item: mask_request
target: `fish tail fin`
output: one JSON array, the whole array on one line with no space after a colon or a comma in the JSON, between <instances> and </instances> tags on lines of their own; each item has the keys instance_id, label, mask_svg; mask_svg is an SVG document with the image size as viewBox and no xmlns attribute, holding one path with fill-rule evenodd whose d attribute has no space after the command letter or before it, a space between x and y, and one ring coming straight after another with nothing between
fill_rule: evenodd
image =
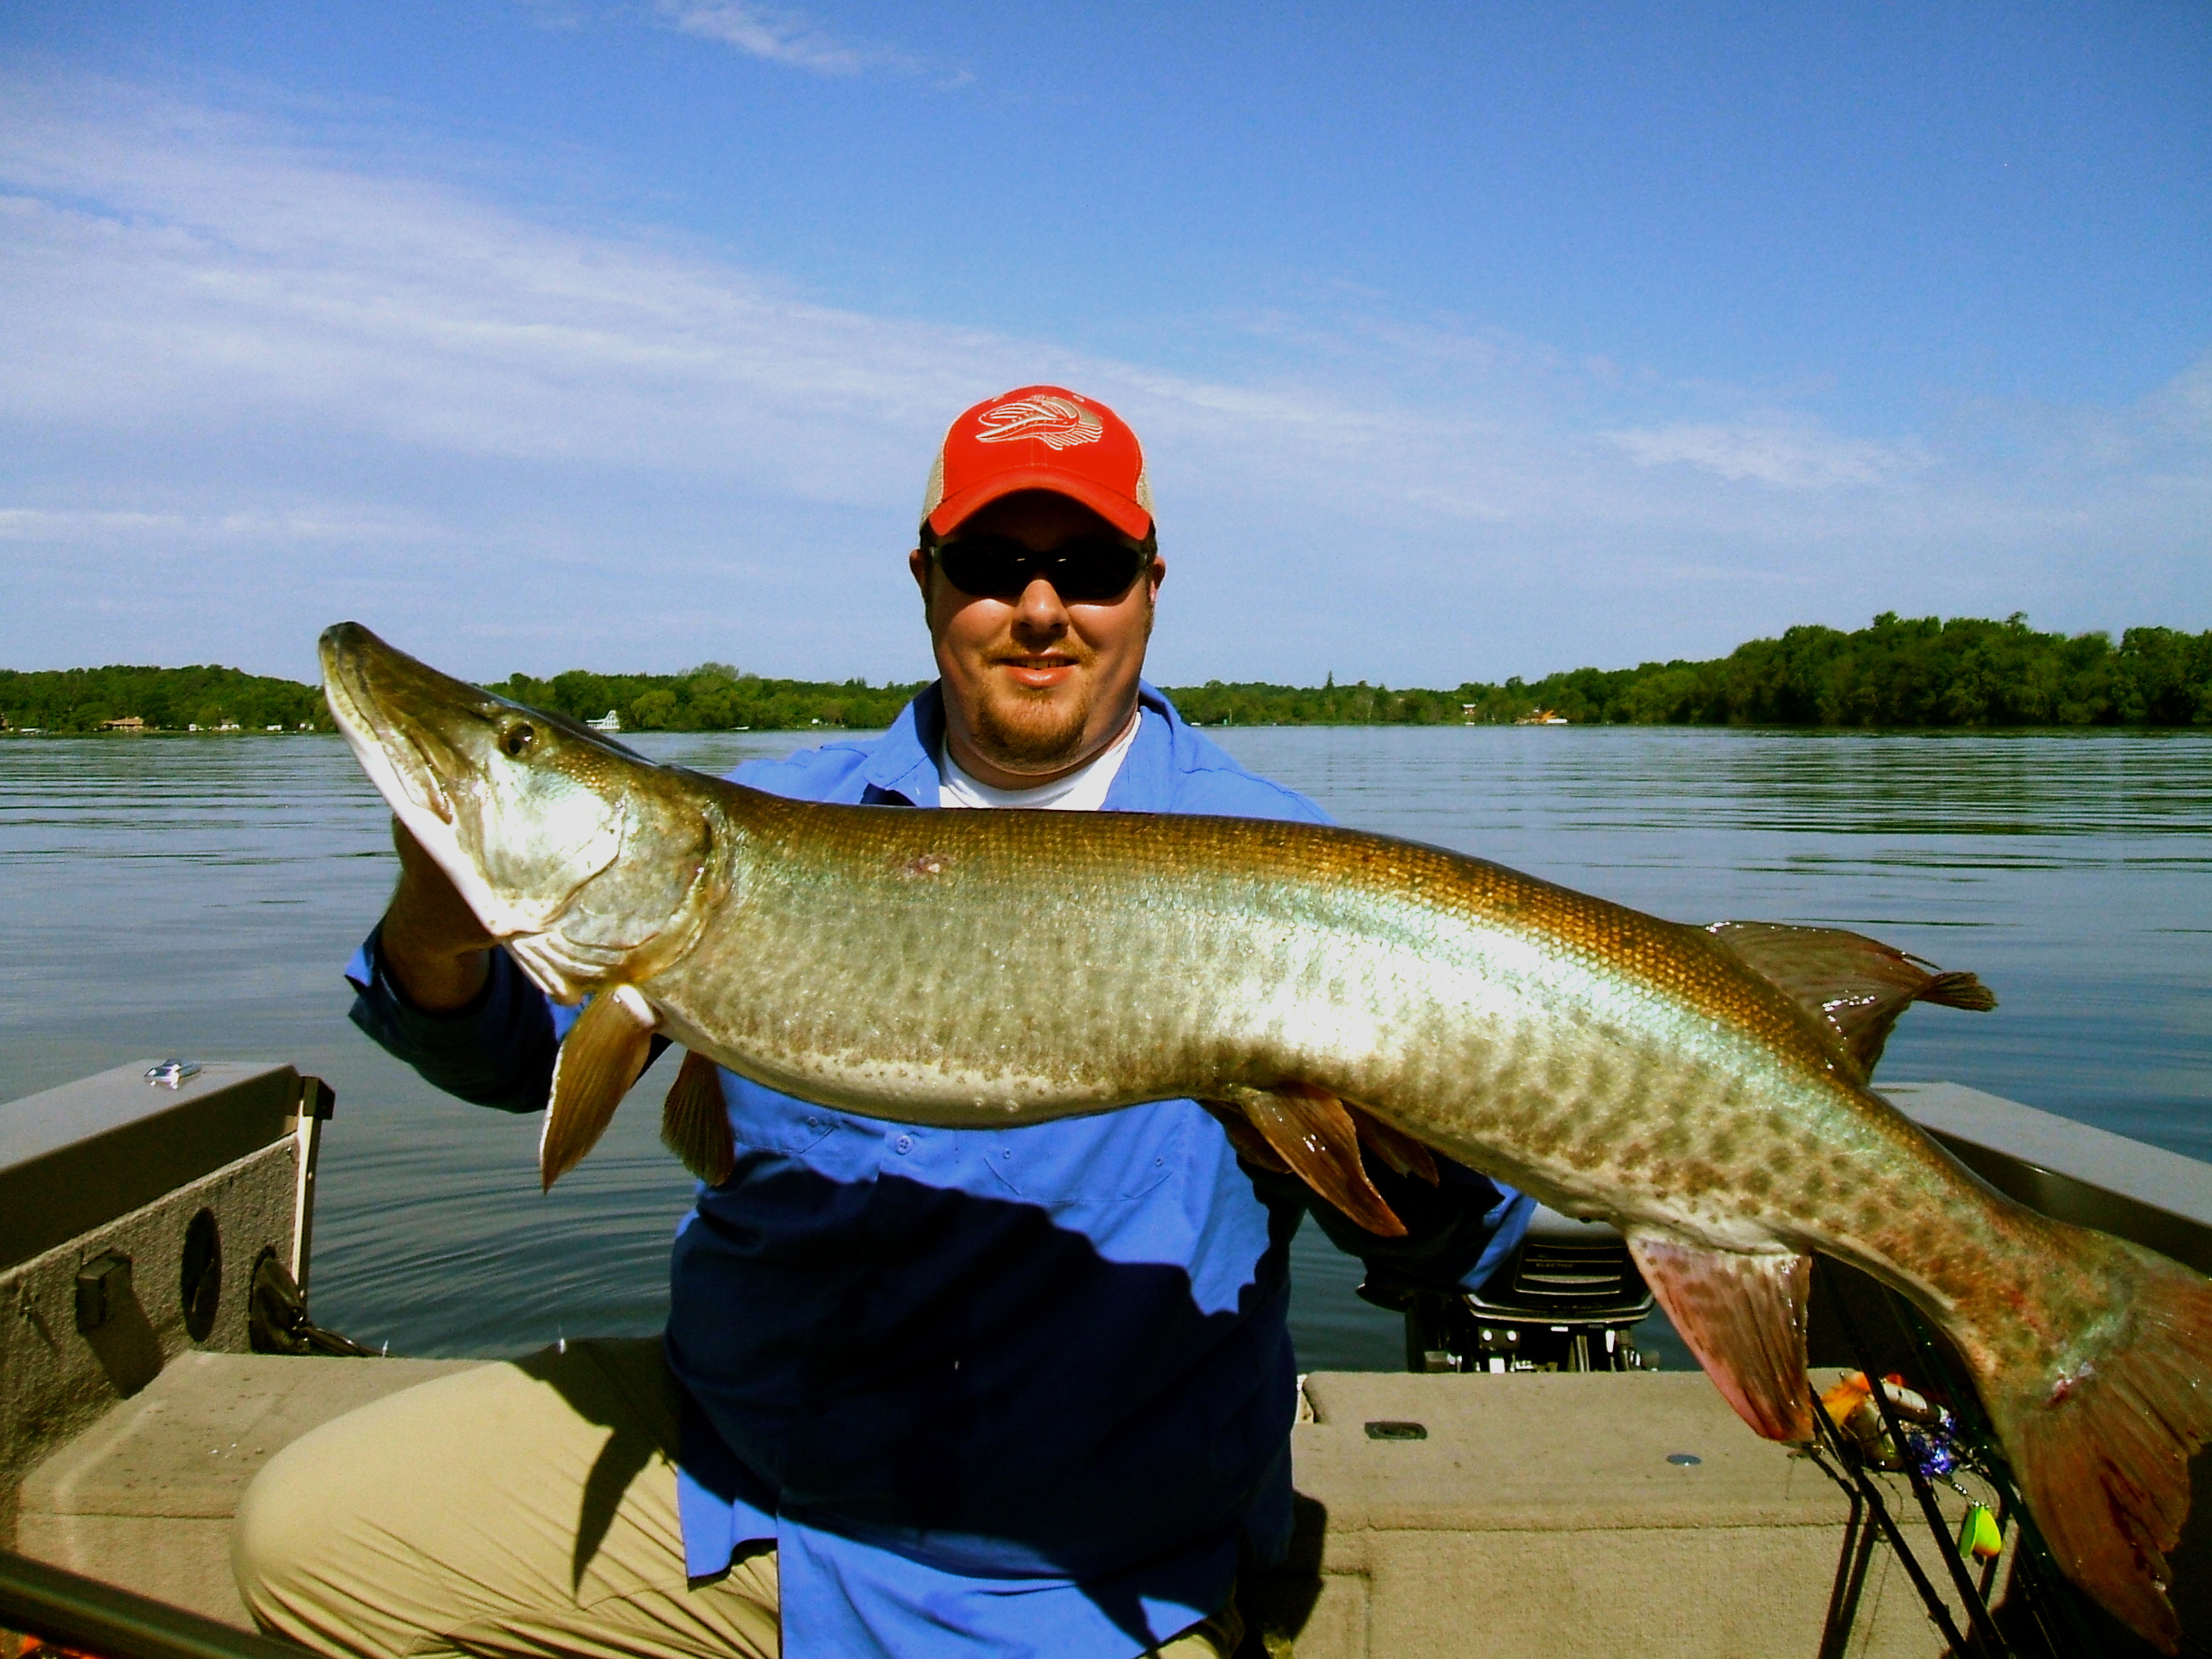
<instances>
[{"instance_id":1,"label":"fish tail fin","mask_svg":"<svg viewBox=\"0 0 2212 1659\"><path fill-rule=\"evenodd\" d=\"M2069 1345L2064 1364L2016 1365L1978 1376L1980 1391L2027 1503L2063 1571L2111 1612L2166 1654L2176 1653L2183 1632L2167 1597L2166 1553L2177 1543L2191 1504L2191 1457L2212 1437L2212 1282L2166 1259L2118 1239L2069 1228L2064 1233L2114 1286L2113 1318L2094 1338Z\"/></svg>"}]
</instances>

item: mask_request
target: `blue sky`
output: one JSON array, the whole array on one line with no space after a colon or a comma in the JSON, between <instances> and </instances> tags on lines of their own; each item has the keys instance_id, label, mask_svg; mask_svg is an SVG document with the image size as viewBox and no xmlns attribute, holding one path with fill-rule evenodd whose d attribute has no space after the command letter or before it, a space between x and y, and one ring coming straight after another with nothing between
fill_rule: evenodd
<instances>
[{"instance_id":1,"label":"blue sky","mask_svg":"<svg viewBox=\"0 0 2212 1659\"><path fill-rule=\"evenodd\" d=\"M307 678L318 628L354 616L441 665L477 676L731 660L769 674L919 678L927 659L902 562L933 441L958 408L1017 383L1060 379L1116 405L1147 442L1169 561L1154 676L1436 684L1718 652L1800 621L1856 626L1875 611L2029 616L2045 628L2212 627L2212 21L2203 5L902 6L825 1L802 10L715 0L455 0L424 7L216 3L0 6L0 665L220 660Z\"/></svg>"}]
</instances>

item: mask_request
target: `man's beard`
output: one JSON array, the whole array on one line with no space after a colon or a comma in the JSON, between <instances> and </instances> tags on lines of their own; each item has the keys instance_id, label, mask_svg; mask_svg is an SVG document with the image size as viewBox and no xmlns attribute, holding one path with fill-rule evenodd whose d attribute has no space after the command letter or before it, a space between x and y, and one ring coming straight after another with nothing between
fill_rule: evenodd
<instances>
[{"instance_id":1,"label":"man's beard","mask_svg":"<svg viewBox=\"0 0 2212 1659\"><path fill-rule=\"evenodd\" d=\"M1069 767L1080 757L1091 705L1088 684L1073 700L1029 696L1000 688L980 699L971 714L971 738L977 750L994 765L1011 773L1047 774Z\"/></svg>"}]
</instances>

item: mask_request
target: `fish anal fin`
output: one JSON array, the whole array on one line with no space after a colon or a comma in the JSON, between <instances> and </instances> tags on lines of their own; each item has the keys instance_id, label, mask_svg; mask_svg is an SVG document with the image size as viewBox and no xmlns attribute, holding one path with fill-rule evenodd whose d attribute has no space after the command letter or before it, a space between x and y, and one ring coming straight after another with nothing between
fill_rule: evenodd
<instances>
[{"instance_id":1,"label":"fish anal fin","mask_svg":"<svg viewBox=\"0 0 2212 1659\"><path fill-rule=\"evenodd\" d=\"M1629 1242L1638 1266L1678 1332L1729 1404L1757 1433L1771 1440L1802 1443L1814 1433L1807 1372L1806 1310L1811 1279L1811 1256L1780 1253L1753 1255L1713 1250L1655 1237L1632 1235Z\"/></svg>"},{"instance_id":2,"label":"fish anal fin","mask_svg":"<svg viewBox=\"0 0 2212 1659\"><path fill-rule=\"evenodd\" d=\"M1423 1143L1361 1108L1348 1102L1344 1103L1353 1122L1361 1146L1399 1175L1419 1178L1432 1187L1439 1184L1440 1176L1430 1150Z\"/></svg>"},{"instance_id":3,"label":"fish anal fin","mask_svg":"<svg viewBox=\"0 0 2212 1659\"><path fill-rule=\"evenodd\" d=\"M688 1051L663 1103L661 1142L678 1157L690 1172L712 1188L725 1184L734 1172L734 1142L716 1065L696 1051Z\"/></svg>"},{"instance_id":4,"label":"fish anal fin","mask_svg":"<svg viewBox=\"0 0 2212 1659\"><path fill-rule=\"evenodd\" d=\"M1219 1090L1215 1097L1240 1109L1278 1158L1313 1189L1361 1227L1381 1237L1403 1237L1407 1229L1368 1177L1360 1157L1358 1133L1350 1113L1336 1097L1312 1085L1293 1081L1265 1089L1237 1085Z\"/></svg>"},{"instance_id":5,"label":"fish anal fin","mask_svg":"<svg viewBox=\"0 0 2212 1659\"><path fill-rule=\"evenodd\" d=\"M1274 1174L1288 1176L1294 1172L1275 1152L1239 1106L1225 1101L1202 1098L1197 1103L1220 1123L1237 1155L1248 1163Z\"/></svg>"},{"instance_id":6,"label":"fish anal fin","mask_svg":"<svg viewBox=\"0 0 2212 1659\"><path fill-rule=\"evenodd\" d=\"M602 991L585 1007L558 1049L547 1115L541 1133L539 1158L542 1188L547 1190L580 1162L599 1139L619 1104L647 1064L657 1020L650 1006L635 988L625 985Z\"/></svg>"},{"instance_id":7,"label":"fish anal fin","mask_svg":"<svg viewBox=\"0 0 2212 1659\"><path fill-rule=\"evenodd\" d=\"M1838 1040L1865 1077L1870 1077L1898 1018L1916 1000L1979 1012L1995 1009L1997 1000L1972 973L1939 970L1905 952L1850 930L1750 921L1725 921L1704 930L1716 943L1792 999Z\"/></svg>"}]
</instances>

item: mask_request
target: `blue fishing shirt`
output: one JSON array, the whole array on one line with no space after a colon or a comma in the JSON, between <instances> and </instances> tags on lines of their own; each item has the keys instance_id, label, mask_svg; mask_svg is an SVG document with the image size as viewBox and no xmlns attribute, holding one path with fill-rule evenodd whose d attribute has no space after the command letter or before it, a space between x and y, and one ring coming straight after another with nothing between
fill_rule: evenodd
<instances>
[{"instance_id":1,"label":"blue fishing shirt","mask_svg":"<svg viewBox=\"0 0 2212 1659\"><path fill-rule=\"evenodd\" d=\"M727 1182L700 1191L675 1240L665 1354L683 1396L678 1498L689 1573L719 1574L739 1549L772 1540L778 1550L784 1651L793 1659L959 1654L1006 1659L1131 1659L1221 1608L1231 1591L1242 1540L1267 1561L1287 1543L1295 1372L1286 1322L1288 1245L1304 1212L1296 1185L1253 1176L1202 1108L1180 1099L1017 1128L955 1130L854 1116L721 1072L738 1161ZM483 994L454 1014L428 1014L406 1005L383 971L374 933L349 967L357 1024L441 1090L513 1111L543 1108L555 1048L575 1013L550 1002L501 951ZM1103 809L1326 821L1305 798L1246 771L1144 685L1139 728ZM732 780L793 799L937 807L943 703L933 686L883 734L738 767ZM1440 1229L1391 1249L1399 1277L1478 1285L1519 1240L1533 1200L1449 1165ZM1163 962L1158 994L1190 994Z\"/></svg>"}]
</instances>

